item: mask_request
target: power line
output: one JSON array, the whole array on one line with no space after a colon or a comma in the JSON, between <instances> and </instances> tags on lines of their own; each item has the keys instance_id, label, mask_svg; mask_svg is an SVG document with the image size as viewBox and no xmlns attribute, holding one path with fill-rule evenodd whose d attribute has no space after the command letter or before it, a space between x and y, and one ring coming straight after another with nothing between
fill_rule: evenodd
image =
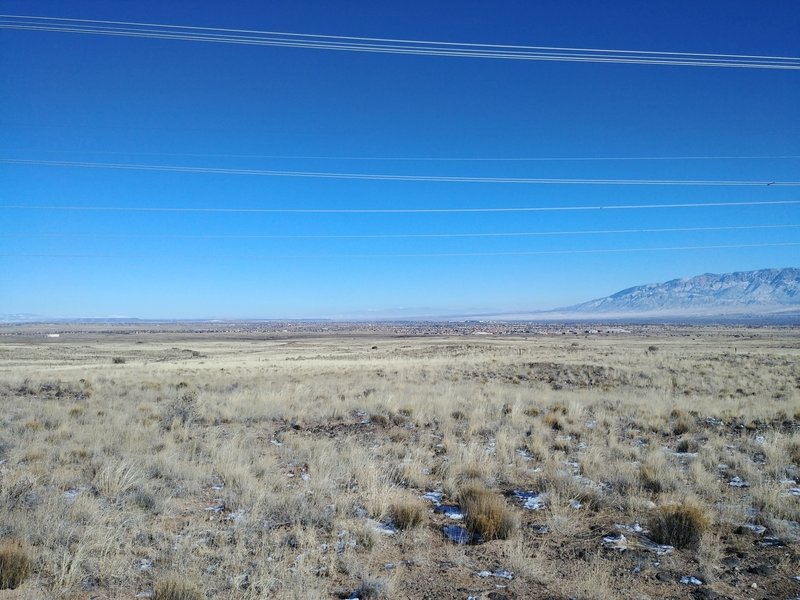
<instances>
[{"instance_id":1,"label":"power line","mask_svg":"<svg viewBox=\"0 0 800 600\"><path fill-rule=\"evenodd\" d=\"M166 207L67 205L46 205L0 204L0 210L72 211L82 212L137 212L214 213L251 213L324 214L404 214L427 213L498 213L621 210L665 209L688 208L720 208L757 206L800 205L800 200L775 200L771 201L704 202L665 204L601 205L522 207L480 207L440 208L388 208L384 209L366 208L257 208L231 207Z\"/></svg>"},{"instance_id":2,"label":"power line","mask_svg":"<svg viewBox=\"0 0 800 600\"><path fill-rule=\"evenodd\" d=\"M625 50L469 43L366 37L322 35L315 34L158 24L132 22L17 15L0 15L0 28L24 30L61 32L88 35L100 35L265 46L360 52L494 59L642 64L799 70L800 57Z\"/></svg>"},{"instance_id":3,"label":"power line","mask_svg":"<svg viewBox=\"0 0 800 600\"><path fill-rule=\"evenodd\" d=\"M158 156L204 158L268 159L281 160L365 161L436 162L550 162L615 161L680 161L749 160L793 160L800 159L800 155L718 155L700 156L696 155L682 156L657 156L565 157L450 157L414 156L314 155L253 154L213 153L198 153L115 151L69 151L37 149L33 150L21 150L25 152L40 152L62 154L67 153L93 155ZM5 149L0 152L21 151Z\"/></svg>"},{"instance_id":4,"label":"power line","mask_svg":"<svg viewBox=\"0 0 800 600\"><path fill-rule=\"evenodd\" d=\"M329 179L460 183L528 184L549 185L601 185L708 186L724 187L741 186L763 186L800 187L800 181L708 180L596 179L562 178L475 177L467 176L417 175L299 171L225 168L219 167L197 167L170 165L88 162L80 161L58 161L15 159L0 159L0 164L104 169L213 174Z\"/></svg>"},{"instance_id":5,"label":"power line","mask_svg":"<svg viewBox=\"0 0 800 600\"><path fill-rule=\"evenodd\" d=\"M0 233L0 238L72 239L81 238L104 239L203 239L211 240L220 239L392 239L447 238L492 238L515 237L564 236L615 234L698 232L756 230L793 229L800 228L800 224L779 224L771 225L721 226L698 227L638 228L603 230L541 231L533 232L483 232L449 233L349 234L174 234L104 234L56 233Z\"/></svg>"},{"instance_id":6,"label":"power line","mask_svg":"<svg viewBox=\"0 0 800 600\"><path fill-rule=\"evenodd\" d=\"M531 251L487 252L406 253L374 254L326 254L322 255L232 254L191 255L191 259L308 259L403 258L462 257L493 257L584 254L632 253L645 252L688 251L800 246L800 242L781 242L775 243L736 244L684 246L650 247L598 249L575 249ZM64 254L42 253L19 254L15 253L0 253L1 258L87 258L110 259L143 259L154 258L163 261L163 254L140 255L130 254Z\"/></svg>"}]
</instances>

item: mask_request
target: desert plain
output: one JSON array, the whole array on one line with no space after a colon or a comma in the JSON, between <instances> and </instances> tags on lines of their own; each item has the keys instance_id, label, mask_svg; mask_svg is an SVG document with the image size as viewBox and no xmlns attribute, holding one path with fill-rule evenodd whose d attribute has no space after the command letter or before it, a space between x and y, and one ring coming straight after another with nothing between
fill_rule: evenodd
<instances>
[{"instance_id":1,"label":"desert plain","mask_svg":"<svg viewBox=\"0 0 800 600\"><path fill-rule=\"evenodd\" d=\"M0 326L0 599L81 599L154 598L158 600L310 598L608 599L671 598L789 599L800 596L800 337L794 327L677 326L373 325L146 326L56 324Z\"/></svg>"}]
</instances>

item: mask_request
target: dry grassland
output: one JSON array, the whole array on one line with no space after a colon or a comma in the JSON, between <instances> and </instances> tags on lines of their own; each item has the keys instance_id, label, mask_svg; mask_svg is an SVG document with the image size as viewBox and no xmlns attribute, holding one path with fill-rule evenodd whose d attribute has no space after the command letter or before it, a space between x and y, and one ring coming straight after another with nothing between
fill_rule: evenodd
<instances>
[{"instance_id":1,"label":"dry grassland","mask_svg":"<svg viewBox=\"0 0 800 600\"><path fill-rule=\"evenodd\" d=\"M800 595L800 524L800 339L795 330L701 328L632 336L390 338L341 336L289 340L113 335L84 339L5 336L0 344L0 588L0 598L312 599L317 598L582 598L792 598ZM468 545L447 541L442 530L452 531Z\"/></svg>"}]
</instances>

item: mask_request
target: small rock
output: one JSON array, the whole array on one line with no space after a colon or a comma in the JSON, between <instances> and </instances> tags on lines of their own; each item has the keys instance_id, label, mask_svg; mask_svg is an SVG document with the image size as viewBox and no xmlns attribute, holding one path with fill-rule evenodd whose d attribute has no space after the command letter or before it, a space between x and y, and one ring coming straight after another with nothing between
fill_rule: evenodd
<instances>
[{"instance_id":1,"label":"small rock","mask_svg":"<svg viewBox=\"0 0 800 600\"><path fill-rule=\"evenodd\" d=\"M765 537L760 543L761 546L768 547L784 547L785 544L779 539L774 537Z\"/></svg>"},{"instance_id":2,"label":"small rock","mask_svg":"<svg viewBox=\"0 0 800 600\"><path fill-rule=\"evenodd\" d=\"M739 558L731 556L725 558L720 562L727 567L732 568L738 567L741 562Z\"/></svg>"},{"instance_id":3,"label":"small rock","mask_svg":"<svg viewBox=\"0 0 800 600\"><path fill-rule=\"evenodd\" d=\"M733 532L739 535L753 534L757 536L763 535L766 531L766 527L759 525L751 523L746 523L736 528Z\"/></svg>"},{"instance_id":4,"label":"small rock","mask_svg":"<svg viewBox=\"0 0 800 600\"><path fill-rule=\"evenodd\" d=\"M775 569L770 565L766 563L760 564L749 568L748 572L756 575L765 576L770 576L775 573Z\"/></svg>"}]
</instances>

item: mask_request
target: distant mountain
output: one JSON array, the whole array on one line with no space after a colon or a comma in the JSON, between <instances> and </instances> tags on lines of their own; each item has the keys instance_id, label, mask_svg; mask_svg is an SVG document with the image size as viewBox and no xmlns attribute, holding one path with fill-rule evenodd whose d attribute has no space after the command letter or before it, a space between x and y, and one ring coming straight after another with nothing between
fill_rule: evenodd
<instances>
[{"instance_id":1,"label":"distant mountain","mask_svg":"<svg viewBox=\"0 0 800 600\"><path fill-rule=\"evenodd\" d=\"M684 279L676 279L663 283L654 283L628 288L609 296L557 310L561 312L623 315L627 314L704 315L767 314L800 311L800 268L783 268L721 274L706 274Z\"/></svg>"},{"instance_id":2,"label":"distant mountain","mask_svg":"<svg viewBox=\"0 0 800 600\"><path fill-rule=\"evenodd\" d=\"M35 322L41 320L41 316L29 313L17 313L13 314L0 314L0 323L18 323Z\"/></svg>"}]
</instances>

